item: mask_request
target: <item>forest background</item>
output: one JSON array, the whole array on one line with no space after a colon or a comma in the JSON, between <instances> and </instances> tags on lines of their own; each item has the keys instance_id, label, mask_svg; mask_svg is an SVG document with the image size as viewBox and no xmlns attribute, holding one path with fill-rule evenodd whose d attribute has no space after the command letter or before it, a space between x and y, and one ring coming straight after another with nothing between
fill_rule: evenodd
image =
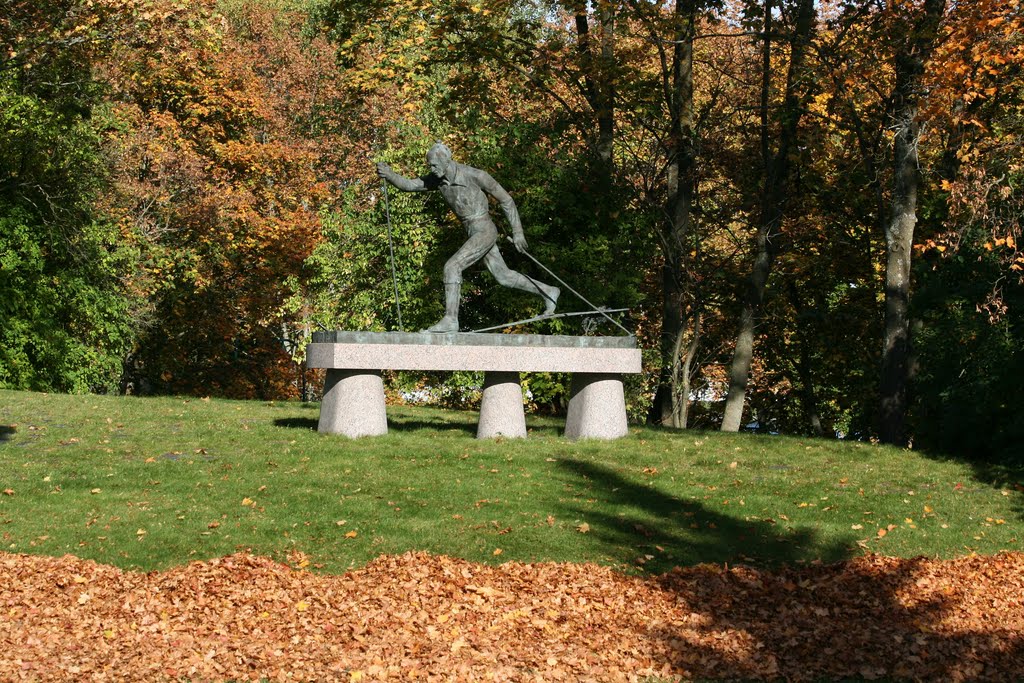
<instances>
[{"instance_id":1,"label":"forest background","mask_svg":"<svg viewBox=\"0 0 1024 683\"><path fill-rule=\"evenodd\" d=\"M372 162L386 161L408 176L424 172L424 151L440 138L461 162L487 169L516 198L533 254L598 306L629 307L647 371L629 387L630 416L669 426L739 430L753 421L765 431L863 438L948 450L970 458L1017 458L1024 433L1020 386L1024 371L1024 252L1020 251L1024 168L1024 4L1014 0L743 1L689 0L0 0L0 387L47 391L214 395L266 399L316 396L316 375L302 368L303 347L314 329L397 330L384 197ZM441 315L441 264L461 241L462 231L439 196L391 194L388 203L405 329L420 329ZM502 290L480 268L466 273L463 327L475 328L535 315L537 298ZM441 403L471 404L478 377L392 377L395 396L428 394ZM534 410L558 413L566 401L565 377L533 374L524 380ZM576 334L575 323L552 321L532 331ZM544 279L532 264L506 249L510 264ZM584 308L567 293L564 310Z\"/></svg>"}]
</instances>

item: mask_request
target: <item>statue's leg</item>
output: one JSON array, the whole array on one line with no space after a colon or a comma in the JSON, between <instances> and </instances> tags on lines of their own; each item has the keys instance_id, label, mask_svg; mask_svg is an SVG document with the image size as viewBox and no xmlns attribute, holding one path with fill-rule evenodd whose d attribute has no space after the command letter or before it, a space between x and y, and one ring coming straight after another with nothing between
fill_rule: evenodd
<instances>
[{"instance_id":1,"label":"statue's leg","mask_svg":"<svg viewBox=\"0 0 1024 683\"><path fill-rule=\"evenodd\" d=\"M545 315L553 314L560 294L560 288L548 285L509 268L495 245L489 250L484 258L485 265L501 285L539 295L545 302Z\"/></svg>"},{"instance_id":2,"label":"statue's leg","mask_svg":"<svg viewBox=\"0 0 1024 683\"><path fill-rule=\"evenodd\" d=\"M446 262L443 273L445 301L445 314L439 321L424 331L443 333L459 331L458 316L462 277L462 272L485 255L494 244L494 239L485 232L475 232L470 237L454 255Z\"/></svg>"}]
</instances>

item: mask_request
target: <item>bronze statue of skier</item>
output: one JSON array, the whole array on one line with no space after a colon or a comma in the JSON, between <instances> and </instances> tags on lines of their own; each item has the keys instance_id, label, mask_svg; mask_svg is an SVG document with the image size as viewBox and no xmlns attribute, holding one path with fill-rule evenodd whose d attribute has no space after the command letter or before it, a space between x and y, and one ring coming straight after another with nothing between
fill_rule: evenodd
<instances>
[{"instance_id":1,"label":"bronze statue of skier","mask_svg":"<svg viewBox=\"0 0 1024 683\"><path fill-rule=\"evenodd\" d=\"M395 172L385 163L377 163L377 174L399 190L410 192L438 190L467 231L468 239L456 253L446 262L443 273L445 312L440 321L424 331L431 332L457 332L459 328L458 317L462 271L482 259L487 268L501 285L537 294L545 301L545 315L553 315L560 292L558 287L545 284L509 268L500 253L497 245L498 231L490 215L487 195L494 197L500 205L512 229L512 240L517 250L524 253L528 246L514 201L508 193L485 171L454 162L449 147L438 141L427 151L426 158L430 173L418 178L407 178Z\"/></svg>"}]
</instances>

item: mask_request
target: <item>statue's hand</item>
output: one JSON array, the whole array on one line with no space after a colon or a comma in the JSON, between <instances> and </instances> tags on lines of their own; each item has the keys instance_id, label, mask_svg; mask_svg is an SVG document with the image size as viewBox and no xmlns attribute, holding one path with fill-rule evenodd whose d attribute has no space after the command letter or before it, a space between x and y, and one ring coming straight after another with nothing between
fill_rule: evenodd
<instances>
[{"instance_id":1,"label":"statue's hand","mask_svg":"<svg viewBox=\"0 0 1024 683\"><path fill-rule=\"evenodd\" d=\"M393 172L389 165L383 162L378 162L376 165L376 171L379 178L388 179Z\"/></svg>"},{"instance_id":2,"label":"statue's hand","mask_svg":"<svg viewBox=\"0 0 1024 683\"><path fill-rule=\"evenodd\" d=\"M528 245L527 241L522 233L520 233L513 236L513 243L515 247L520 253L524 253L527 251Z\"/></svg>"}]
</instances>

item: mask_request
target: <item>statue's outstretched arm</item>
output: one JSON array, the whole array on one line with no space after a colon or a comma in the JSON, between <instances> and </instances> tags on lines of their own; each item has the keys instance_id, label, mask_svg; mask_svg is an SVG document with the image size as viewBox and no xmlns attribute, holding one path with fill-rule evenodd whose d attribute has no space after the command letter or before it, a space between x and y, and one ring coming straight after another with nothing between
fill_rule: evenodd
<instances>
[{"instance_id":1,"label":"statue's outstretched arm","mask_svg":"<svg viewBox=\"0 0 1024 683\"><path fill-rule=\"evenodd\" d=\"M507 191L485 171L479 171L477 181L482 189L497 200L512 229L513 242L519 251L525 251L528 246L524 234L519 214L514 201Z\"/></svg>"},{"instance_id":2,"label":"statue's outstretched arm","mask_svg":"<svg viewBox=\"0 0 1024 683\"><path fill-rule=\"evenodd\" d=\"M428 190L433 188L428 186L423 177L419 178L408 178L399 174L392 169L385 163L381 162L376 165L378 176L384 179L392 185L402 191L411 192Z\"/></svg>"}]
</instances>

